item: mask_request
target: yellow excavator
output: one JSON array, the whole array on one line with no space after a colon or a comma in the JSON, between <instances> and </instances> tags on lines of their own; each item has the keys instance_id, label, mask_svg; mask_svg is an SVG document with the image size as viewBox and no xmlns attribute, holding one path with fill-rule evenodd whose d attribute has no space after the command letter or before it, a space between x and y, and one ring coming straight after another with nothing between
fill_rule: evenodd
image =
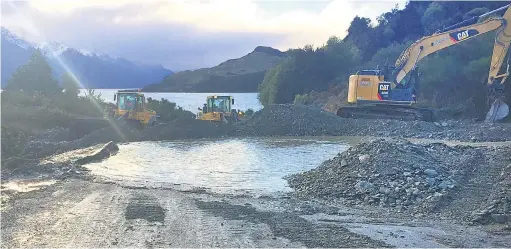
<instances>
[{"instance_id":1,"label":"yellow excavator","mask_svg":"<svg viewBox=\"0 0 511 249\"><path fill-rule=\"evenodd\" d=\"M423 58L435 52L471 39L497 29L487 84L489 91L489 99L492 104L486 116L485 122L494 122L504 119L509 113L509 107L504 101L504 83L509 74L509 57L507 61L506 73L499 74L509 49L511 38L511 4L500 8L472 18L446 28L437 32L432 35L424 37L410 45L398 58L393 67L386 67L382 70L362 70L349 77L348 96L348 105L338 109L337 115L343 117L380 118L388 118L409 119L430 121L434 119L432 110L425 108L416 107L419 76L417 64ZM493 17L478 23L482 18L503 10L507 10L502 17Z\"/></svg>"},{"instance_id":2,"label":"yellow excavator","mask_svg":"<svg viewBox=\"0 0 511 249\"><path fill-rule=\"evenodd\" d=\"M200 120L219 122L228 123L236 122L240 120L240 118L244 116L244 113L235 109L232 109L232 105L234 105L234 98L231 96L220 96L214 95L212 96L207 96L206 102L203 106L198 108L199 112L197 113L196 118Z\"/></svg>"}]
</instances>

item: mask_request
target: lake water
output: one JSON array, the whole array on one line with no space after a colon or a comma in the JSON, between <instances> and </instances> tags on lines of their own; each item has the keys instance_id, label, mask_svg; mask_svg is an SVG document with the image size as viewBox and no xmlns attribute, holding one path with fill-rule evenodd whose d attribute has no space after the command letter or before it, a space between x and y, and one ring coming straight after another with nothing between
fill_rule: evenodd
<instances>
[{"instance_id":1,"label":"lake water","mask_svg":"<svg viewBox=\"0 0 511 249\"><path fill-rule=\"evenodd\" d=\"M140 142L121 144L119 152L115 155L103 161L85 165L94 174L122 184L138 186L143 185L159 187L165 187L179 185L180 188L198 187L221 193L238 193L265 194L290 191L283 177L287 175L304 171L317 167L324 161L345 150L357 142L356 138L342 137L276 137L271 138L246 138L186 140L176 141L146 142Z\"/></svg>"},{"instance_id":2,"label":"lake water","mask_svg":"<svg viewBox=\"0 0 511 249\"><path fill-rule=\"evenodd\" d=\"M149 92L151 93L144 93L144 96L159 100L163 98L175 103L179 106L186 110L190 111L194 113L197 112L197 108L202 106L205 102L207 96L214 95L229 95L234 97L235 101L233 108L236 109L247 110L249 107L255 111L262 109L262 106L259 102L257 98L257 93L176 93L172 92L158 93ZM96 89L95 94L101 93L102 98L106 101L113 103L113 98L118 89ZM86 91L82 89L80 93L82 96Z\"/></svg>"}]
</instances>

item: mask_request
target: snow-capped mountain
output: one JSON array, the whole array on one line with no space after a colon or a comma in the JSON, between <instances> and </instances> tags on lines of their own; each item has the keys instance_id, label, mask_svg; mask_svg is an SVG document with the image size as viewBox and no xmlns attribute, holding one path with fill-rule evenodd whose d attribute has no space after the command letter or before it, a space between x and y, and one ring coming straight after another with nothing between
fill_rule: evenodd
<instances>
[{"instance_id":1,"label":"snow-capped mountain","mask_svg":"<svg viewBox=\"0 0 511 249\"><path fill-rule=\"evenodd\" d=\"M165 77L173 72L164 68L160 65L145 65L137 63L121 58L117 58L104 54L71 48L59 42L51 42L40 44L34 44L26 41L20 38L2 26L1 33L1 82L3 87L14 71L20 66L28 62L30 57L36 49L40 49L43 53L54 70L54 75L58 80L64 72L68 70L72 71L84 86L88 88L129 88L142 87L146 85L159 82Z\"/></svg>"},{"instance_id":2,"label":"snow-capped mountain","mask_svg":"<svg viewBox=\"0 0 511 249\"><path fill-rule=\"evenodd\" d=\"M38 48L44 51L49 54L53 55L54 56L58 56L60 55L67 50L70 49L69 47L60 43L53 41L51 41L51 42L38 45Z\"/></svg>"},{"instance_id":3,"label":"snow-capped mountain","mask_svg":"<svg viewBox=\"0 0 511 249\"><path fill-rule=\"evenodd\" d=\"M34 47L34 44L32 44L26 41L21 39L15 35L10 32L10 31L3 27L1 29L1 34L2 42L8 42L26 50L27 50Z\"/></svg>"}]
</instances>

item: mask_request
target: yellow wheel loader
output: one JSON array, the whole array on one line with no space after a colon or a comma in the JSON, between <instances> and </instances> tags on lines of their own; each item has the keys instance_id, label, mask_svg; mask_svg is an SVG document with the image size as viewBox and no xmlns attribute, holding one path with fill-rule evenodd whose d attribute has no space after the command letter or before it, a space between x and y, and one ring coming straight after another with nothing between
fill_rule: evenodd
<instances>
[{"instance_id":1,"label":"yellow wheel loader","mask_svg":"<svg viewBox=\"0 0 511 249\"><path fill-rule=\"evenodd\" d=\"M504 83L509 74L509 57L508 55L506 73L499 74L509 49L511 38L511 5L507 5L500 8L464 21L439 31L432 35L424 37L412 44L401 54L393 67L386 67L382 70L362 70L349 77L348 96L348 105L338 109L337 115L344 117L409 119L431 121L433 120L433 110L415 107L417 99L419 76L417 64L423 58L435 52L471 39L491 31L497 30L490 67L489 74L486 84L489 90L489 99L492 104L490 109L486 116L486 122L493 122L504 119L509 113L509 107L504 101ZM492 18L479 22L483 18L502 10L506 10L502 17Z\"/></svg>"},{"instance_id":2,"label":"yellow wheel loader","mask_svg":"<svg viewBox=\"0 0 511 249\"><path fill-rule=\"evenodd\" d=\"M140 129L153 125L156 121L158 116L155 112L146 108L146 100L144 95L137 90L119 90L114 96L115 105L104 110L105 114L105 117L86 117L76 118L70 122L68 140L72 140L80 138L90 133L95 130L106 127L118 120L123 120L133 127Z\"/></svg>"},{"instance_id":3,"label":"yellow wheel loader","mask_svg":"<svg viewBox=\"0 0 511 249\"><path fill-rule=\"evenodd\" d=\"M212 96L207 96L206 102L203 106L198 108L199 112L197 113L196 118L200 120L212 121L217 122L230 123L239 121L242 116L244 116L244 113L235 109L231 109L234 104L234 98L231 96L219 96L216 95Z\"/></svg>"},{"instance_id":4,"label":"yellow wheel loader","mask_svg":"<svg viewBox=\"0 0 511 249\"><path fill-rule=\"evenodd\" d=\"M116 101L116 108L111 110L110 109L109 117L116 119L123 119L132 123L136 126L143 128L149 126L154 125L158 116L155 111L147 109L147 105L146 100L144 95L138 91L134 90L119 90L114 96L114 101Z\"/></svg>"}]
</instances>

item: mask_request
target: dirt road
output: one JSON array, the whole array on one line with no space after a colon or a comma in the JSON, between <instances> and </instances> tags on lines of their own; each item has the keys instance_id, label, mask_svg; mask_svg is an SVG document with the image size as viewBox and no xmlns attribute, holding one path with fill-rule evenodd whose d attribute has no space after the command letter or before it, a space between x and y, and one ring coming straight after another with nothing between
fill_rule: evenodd
<instances>
[{"instance_id":1,"label":"dirt road","mask_svg":"<svg viewBox=\"0 0 511 249\"><path fill-rule=\"evenodd\" d=\"M373 241L365 236L353 234L344 228L321 229L327 225L314 225L296 214L273 212L259 212L249 205L233 205L220 200L203 200L199 194L183 193L170 190L129 189L110 184L93 183L80 180L68 180L41 190L20 194L14 202L8 204L2 215L2 242L9 247L179 247L255 247L346 246L384 246L383 242Z\"/></svg>"},{"instance_id":2,"label":"dirt road","mask_svg":"<svg viewBox=\"0 0 511 249\"><path fill-rule=\"evenodd\" d=\"M424 221L418 222L409 219L405 223L403 218L360 209L340 208L309 201L302 201L290 198L264 197L259 198L199 193L180 192L172 190L157 189L125 188L112 184L97 183L75 179L68 179L43 189L20 194L2 209L2 241L4 246L11 247L231 247L369 247L396 246L432 247L455 246L510 246L511 237L491 234L474 227L458 227L447 222L434 221L432 225Z\"/></svg>"}]
</instances>

